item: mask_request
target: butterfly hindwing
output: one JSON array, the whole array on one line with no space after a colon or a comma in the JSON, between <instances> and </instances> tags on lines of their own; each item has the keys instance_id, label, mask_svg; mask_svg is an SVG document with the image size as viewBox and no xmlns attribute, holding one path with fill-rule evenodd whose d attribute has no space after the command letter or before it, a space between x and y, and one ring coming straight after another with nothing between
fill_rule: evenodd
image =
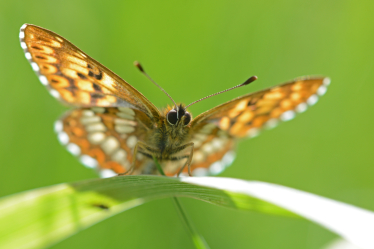
<instances>
[{"instance_id":1,"label":"butterfly hindwing","mask_svg":"<svg viewBox=\"0 0 374 249\"><path fill-rule=\"evenodd\" d=\"M222 171L231 164L235 157L234 148L235 150L236 139L228 134L228 133L222 130L215 125L211 123L207 123L199 129L195 131L193 135L191 140L194 144L194 153L191 166L192 174L196 176L212 175L216 175Z\"/></svg>"},{"instance_id":2,"label":"butterfly hindwing","mask_svg":"<svg viewBox=\"0 0 374 249\"><path fill-rule=\"evenodd\" d=\"M210 174L217 174L222 171L225 167L230 165L233 160L235 155L233 151L235 144L235 138L231 137L225 132L221 130L213 124L208 124L192 134L191 139L187 142L193 142L194 146L192 161L190 168L193 176L202 176ZM170 160L162 162L163 169L166 175L173 176L177 174L177 173L186 162L188 158L184 158L180 160ZM185 156L189 155L189 149L180 152L178 156ZM188 175L188 170L186 166L183 171L183 175Z\"/></svg>"},{"instance_id":3,"label":"butterfly hindwing","mask_svg":"<svg viewBox=\"0 0 374 249\"><path fill-rule=\"evenodd\" d=\"M113 176L117 174L126 172L129 169L133 159L133 151L137 141L144 140L147 131L151 125L150 121L143 112L126 107L112 108L95 107L93 108L87 108L77 109L70 111L55 123L55 130L61 143L87 167L96 169L103 177ZM144 165L149 159L144 157L138 153L136 163L136 167L134 174L144 173Z\"/></svg>"},{"instance_id":4,"label":"butterfly hindwing","mask_svg":"<svg viewBox=\"0 0 374 249\"><path fill-rule=\"evenodd\" d=\"M129 84L107 68L83 52L67 40L53 32L34 25L26 24L21 27L20 36L21 46L24 50L26 58L28 59L33 69L37 74L42 84L46 86L51 95L60 101L66 104L81 107L89 107L94 106L107 107L116 106L131 107L142 111L150 117L154 117L158 118L160 114L157 108L139 92Z\"/></svg>"}]
</instances>

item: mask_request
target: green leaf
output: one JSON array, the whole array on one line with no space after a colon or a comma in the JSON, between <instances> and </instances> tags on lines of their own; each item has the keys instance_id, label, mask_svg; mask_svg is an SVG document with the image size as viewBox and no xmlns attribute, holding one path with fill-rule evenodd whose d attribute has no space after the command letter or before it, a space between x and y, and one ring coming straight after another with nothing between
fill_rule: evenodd
<instances>
[{"instance_id":1,"label":"green leaf","mask_svg":"<svg viewBox=\"0 0 374 249\"><path fill-rule=\"evenodd\" d=\"M61 184L28 191L0 199L0 248L45 248L86 228L116 214L155 199L174 197L186 197L193 198L217 205L235 209L256 211L271 214L295 217L304 217L324 226L363 248L373 248L374 240L370 237L374 230L374 214L369 211L300 191L273 184L260 182L253 182L227 178L209 177L196 177L176 178L156 176L120 176L111 178L90 180L69 184Z\"/></svg>"}]
</instances>

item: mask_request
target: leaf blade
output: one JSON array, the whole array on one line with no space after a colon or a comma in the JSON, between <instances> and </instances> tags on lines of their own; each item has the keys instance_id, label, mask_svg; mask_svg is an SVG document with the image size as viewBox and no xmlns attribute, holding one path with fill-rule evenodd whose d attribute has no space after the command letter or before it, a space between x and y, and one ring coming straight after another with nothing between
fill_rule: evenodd
<instances>
[{"instance_id":1,"label":"leaf blade","mask_svg":"<svg viewBox=\"0 0 374 249\"><path fill-rule=\"evenodd\" d=\"M320 214L315 213L311 216L311 210L296 206L298 198L305 197L304 202L313 200L320 209L321 214L324 210L324 204L327 208L332 202L335 209L341 209L345 211L344 215L363 215L359 221L363 224L374 219L374 213L354 207L349 209L347 204L341 203L297 190L273 184L260 182L253 182L235 179L212 177L198 177L176 178L153 176L121 176L111 178L90 180L67 184L60 184L48 187L32 190L6 197L0 198L0 224L7 224L0 227L0 248L44 248L51 245L109 217L152 200L171 197L186 197L193 198L224 207L242 210L249 210L278 215L297 217L303 216L324 226L363 248L372 248L367 245L374 245L374 241L364 233L357 237L357 234L346 228L349 223L339 223L335 221L319 219ZM293 198L281 196L290 192L296 194ZM315 200L319 199L328 200L328 204ZM370 225L365 228L371 229Z\"/></svg>"}]
</instances>

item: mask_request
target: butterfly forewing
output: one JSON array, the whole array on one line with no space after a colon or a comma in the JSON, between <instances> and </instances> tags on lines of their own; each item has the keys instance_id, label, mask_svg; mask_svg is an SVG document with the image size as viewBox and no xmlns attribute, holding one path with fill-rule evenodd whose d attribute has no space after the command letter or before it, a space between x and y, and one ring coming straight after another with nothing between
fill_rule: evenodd
<instances>
[{"instance_id":1,"label":"butterfly forewing","mask_svg":"<svg viewBox=\"0 0 374 249\"><path fill-rule=\"evenodd\" d=\"M107 68L87 55L64 38L48 30L32 25L26 24L21 27L20 36L21 46L24 50L26 58L29 60L33 69L37 74L42 84L46 86L52 96L64 103L71 105L82 107L100 106L104 107L117 106L132 107L142 111L150 117L154 117L158 118L160 114L157 108L133 87Z\"/></svg>"},{"instance_id":2,"label":"butterfly forewing","mask_svg":"<svg viewBox=\"0 0 374 249\"><path fill-rule=\"evenodd\" d=\"M279 121L287 121L294 118L296 113L304 112L308 106L313 105L318 101L318 97L324 94L330 82L329 78L300 78L288 83L261 91L243 96L216 107L198 116L192 121L191 125L194 132L198 130L203 125L210 123L214 124L222 130L227 132L230 136L238 138L256 136L262 128L271 128L277 125Z\"/></svg>"},{"instance_id":3,"label":"butterfly forewing","mask_svg":"<svg viewBox=\"0 0 374 249\"><path fill-rule=\"evenodd\" d=\"M90 109L86 108L70 111L55 124L55 130L61 143L66 147L68 151L79 158L82 163L88 167L98 170L101 175L105 177L114 175L125 172L129 169L133 159L133 150L138 140L144 140L150 124L149 120L143 112L126 107L112 108L95 107ZM145 158L140 154L137 155L135 174L139 174L144 173L144 165L149 159Z\"/></svg>"},{"instance_id":4,"label":"butterfly forewing","mask_svg":"<svg viewBox=\"0 0 374 249\"><path fill-rule=\"evenodd\" d=\"M194 175L215 175L231 164L235 157L234 148L237 138L257 136L261 129L266 128L273 128L281 121L286 121L292 119L296 113L304 112L308 106L314 105L318 101L318 97L324 94L330 82L329 78L300 78L291 82L254 93L243 96L216 107L196 117L191 124L192 134L192 141L195 145L194 155L191 167ZM185 175L188 170L184 170Z\"/></svg>"}]
</instances>

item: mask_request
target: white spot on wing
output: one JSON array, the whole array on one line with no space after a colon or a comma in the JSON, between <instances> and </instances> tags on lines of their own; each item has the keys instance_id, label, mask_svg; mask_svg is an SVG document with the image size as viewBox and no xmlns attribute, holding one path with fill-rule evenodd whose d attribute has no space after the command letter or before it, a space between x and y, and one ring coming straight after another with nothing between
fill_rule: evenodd
<instances>
[{"instance_id":1,"label":"white spot on wing","mask_svg":"<svg viewBox=\"0 0 374 249\"><path fill-rule=\"evenodd\" d=\"M211 142L211 143L213 147L213 148L218 150L222 148L224 145L224 140L219 138L214 138Z\"/></svg>"},{"instance_id":2,"label":"white spot on wing","mask_svg":"<svg viewBox=\"0 0 374 249\"><path fill-rule=\"evenodd\" d=\"M108 154L112 154L120 145L118 140L114 137L112 136L108 136L101 145L101 147L104 151L104 152Z\"/></svg>"},{"instance_id":3,"label":"white spot on wing","mask_svg":"<svg viewBox=\"0 0 374 249\"><path fill-rule=\"evenodd\" d=\"M65 132L61 132L59 133L58 134L58 138L59 142L63 145L66 145L69 141L69 137Z\"/></svg>"},{"instance_id":4,"label":"white spot on wing","mask_svg":"<svg viewBox=\"0 0 374 249\"><path fill-rule=\"evenodd\" d=\"M38 65L34 62L32 62L31 65L34 71L38 72L40 70Z\"/></svg>"},{"instance_id":5,"label":"white spot on wing","mask_svg":"<svg viewBox=\"0 0 374 249\"><path fill-rule=\"evenodd\" d=\"M60 95L58 91L53 89L50 89L49 92L52 96L58 99L60 98Z\"/></svg>"},{"instance_id":6,"label":"white spot on wing","mask_svg":"<svg viewBox=\"0 0 374 249\"><path fill-rule=\"evenodd\" d=\"M106 128L104 124L100 122L98 123L94 123L86 125L86 131L89 132L102 132L106 131Z\"/></svg>"},{"instance_id":7,"label":"white spot on wing","mask_svg":"<svg viewBox=\"0 0 374 249\"><path fill-rule=\"evenodd\" d=\"M214 163L209 167L209 173L213 175L216 175L222 172L225 168L223 164L219 161Z\"/></svg>"},{"instance_id":8,"label":"white spot on wing","mask_svg":"<svg viewBox=\"0 0 374 249\"><path fill-rule=\"evenodd\" d=\"M207 176L208 174L208 170L205 168L197 168L193 170L192 175L194 176L198 176L196 177L201 176Z\"/></svg>"},{"instance_id":9,"label":"white spot on wing","mask_svg":"<svg viewBox=\"0 0 374 249\"><path fill-rule=\"evenodd\" d=\"M271 129L277 126L279 122L277 119L271 118L273 119L269 119L265 124L265 126L267 129Z\"/></svg>"},{"instance_id":10,"label":"white spot on wing","mask_svg":"<svg viewBox=\"0 0 374 249\"><path fill-rule=\"evenodd\" d=\"M307 109L307 104L305 103L301 103L296 107L296 111L299 113L305 112Z\"/></svg>"},{"instance_id":11,"label":"white spot on wing","mask_svg":"<svg viewBox=\"0 0 374 249\"><path fill-rule=\"evenodd\" d=\"M86 55L79 51L78 53L85 58L88 57Z\"/></svg>"},{"instance_id":12,"label":"white spot on wing","mask_svg":"<svg viewBox=\"0 0 374 249\"><path fill-rule=\"evenodd\" d=\"M66 147L69 152L74 155L77 156L81 153L81 150L78 145L77 145L73 143L69 143Z\"/></svg>"},{"instance_id":13,"label":"white spot on wing","mask_svg":"<svg viewBox=\"0 0 374 249\"><path fill-rule=\"evenodd\" d=\"M136 136L133 135L128 138L126 144L127 142L128 147L133 148L135 147L137 143L137 139Z\"/></svg>"},{"instance_id":14,"label":"white spot on wing","mask_svg":"<svg viewBox=\"0 0 374 249\"><path fill-rule=\"evenodd\" d=\"M317 90L317 94L320 96L324 95L326 93L327 89L328 88L324 85L321 85Z\"/></svg>"},{"instance_id":15,"label":"white spot on wing","mask_svg":"<svg viewBox=\"0 0 374 249\"><path fill-rule=\"evenodd\" d=\"M324 77L323 84L326 86L330 85L331 81L331 79L327 77L325 79Z\"/></svg>"},{"instance_id":16,"label":"white spot on wing","mask_svg":"<svg viewBox=\"0 0 374 249\"><path fill-rule=\"evenodd\" d=\"M88 134L87 138L91 143L96 145L102 143L100 142L104 141L105 137L106 137L104 133L100 132L96 132L94 133Z\"/></svg>"},{"instance_id":17,"label":"white spot on wing","mask_svg":"<svg viewBox=\"0 0 374 249\"><path fill-rule=\"evenodd\" d=\"M27 46L25 42L21 42L21 48L23 49L27 49Z\"/></svg>"},{"instance_id":18,"label":"white spot on wing","mask_svg":"<svg viewBox=\"0 0 374 249\"><path fill-rule=\"evenodd\" d=\"M311 106L315 104L318 100L318 96L314 94L315 95L310 96L307 101L307 104Z\"/></svg>"},{"instance_id":19,"label":"white spot on wing","mask_svg":"<svg viewBox=\"0 0 374 249\"><path fill-rule=\"evenodd\" d=\"M204 144L202 148L201 147L202 151L203 151L208 154L212 153L214 150L214 149L211 143L207 143L205 144Z\"/></svg>"},{"instance_id":20,"label":"white spot on wing","mask_svg":"<svg viewBox=\"0 0 374 249\"><path fill-rule=\"evenodd\" d=\"M82 155L80 158L80 162L84 165L89 168L96 168L98 164L97 160L87 155Z\"/></svg>"},{"instance_id":21,"label":"white spot on wing","mask_svg":"<svg viewBox=\"0 0 374 249\"><path fill-rule=\"evenodd\" d=\"M228 151L221 160L225 167L227 167L231 165L235 159L236 154L232 151Z\"/></svg>"},{"instance_id":22,"label":"white spot on wing","mask_svg":"<svg viewBox=\"0 0 374 249\"><path fill-rule=\"evenodd\" d=\"M199 151L195 151L197 152L194 152L193 159L193 163L200 163L204 161L205 160L205 156L206 156L203 152Z\"/></svg>"},{"instance_id":23,"label":"white spot on wing","mask_svg":"<svg viewBox=\"0 0 374 249\"><path fill-rule=\"evenodd\" d=\"M32 59L32 57L30 53L28 52L26 52L25 55L26 59L28 60Z\"/></svg>"},{"instance_id":24,"label":"white spot on wing","mask_svg":"<svg viewBox=\"0 0 374 249\"><path fill-rule=\"evenodd\" d=\"M107 169L102 170L100 172L100 176L103 178L107 178L117 176L117 175L113 170Z\"/></svg>"},{"instance_id":25,"label":"white spot on wing","mask_svg":"<svg viewBox=\"0 0 374 249\"><path fill-rule=\"evenodd\" d=\"M84 110L82 113L83 116L87 117L91 117L95 115L93 111L88 110ZM100 121L100 117L99 120L97 121Z\"/></svg>"},{"instance_id":26,"label":"white spot on wing","mask_svg":"<svg viewBox=\"0 0 374 249\"><path fill-rule=\"evenodd\" d=\"M134 116L135 114L134 110L130 108L126 107L118 107L119 111L123 113L125 113L129 115Z\"/></svg>"},{"instance_id":27,"label":"white spot on wing","mask_svg":"<svg viewBox=\"0 0 374 249\"><path fill-rule=\"evenodd\" d=\"M119 150L115 151L111 157L111 159L122 164L126 163L127 161L127 155L126 151L122 149L117 149Z\"/></svg>"},{"instance_id":28,"label":"white spot on wing","mask_svg":"<svg viewBox=\"0 0 374 249\"><path fill-rule=\"evenodd\" d=\"M63 39L59 37L56 36L55 38L57 38L55 39L62 43L63 41Z\"/></svg>"},{"instance_id":29,"label":"white spot on wing","mask_svg":"<svg viewBox=\"0 0 374 249\"><path fill-rule=\"evenodd\" d=\"M80 121L83 125L95 124L96 123L101 122L101 118L99 116L95 116L91 115L93 116L83 115L85 116L81 118ZM88 113L87 110L86 113ZM93 112L92 113L93 115Z\"/></svg>"},{"instance_id":30,"label":"white spot on wing","mask_svg":"<svg viewBox=\"0 0 374 249\"><path fill-rule=\"evenodd\" d=\"M20 39L24 39L25 35L23 31L20 31L19 36Z\"/></svg>"},{"instance_id":31,"label":"white spot on wing","mask_svg":"<svg viewBox=\"0 0 374 249\"><path fill-rule=\"evenodd\" d=\"M63 125L62 121L58 120L54 123L54 131L57 133L59 133L63 131Z\"/></svg>"},{"instance_id":32,"label":"white spot on wing","mask_svg":"<svg viewBox=\"0 0 374 249\"><path fill-rule=\"evenodd\" d=\"M129 115L128 113L121 112L117 112L116 114L117 116L125 119L134 120L134 116L133 115Z\"/></svg>"},{"instance_id":33,"label":"white spot on wing","mask_svg":"<svg viewBox=\"0 0 374 249\"><path fill-rule=\"evenodd\" d=\"M46 77L44 75L40 75L42 76L39 76L39 79L43 85L48 85L48 81Z\"/></svg>"},{"instance_id":34,"label":"white spot on wing","mask_svg":"<svg viewBox=\"0 0 374 249\"><path fill-rule=\"evenodd\" d=\"M23 30L27 27L27 24L23 24L20 29Z\"/></svg>"},{"instance_id":35,"label":"white spot on wing","mask_svg":"<svg viewBox=\"0 0 374 249\"><path fill-rule=\"evenodd\" d=\"M248 137L251 138L255 137L259 135L260 131L258 128L253 128L249 130L247 134Z\"/></svg>"},{"instance_id":36,"label":"white spot on wing","mask_svg":"<svg viewBox=\"0 0 374 249\"><path fill-rule=\"evenodd\" d=\"M114 120L114 123L117 125L127 125L136 126L137 122L136 122L129 120L117 118Z\"/></svg>"},{"instance_id":37,"label":"white spot on wing","mask_svg":"<svg viewBox=\"0 0 374 249\"><path fill-rule=\"evenodd\" d=\"M130 133L136 130L135 129L133 126L121 125L117 125L116 124L115 129L118 133Z\"/></svg>"},{"instance_id":38,"label":"white spot on wing","mask_svg":"<svg viewBox=\"0 0 374 249\"><path fill-rule=\"evenodd\" d=\"M280 117L281 120L284 121L288 121L294 118L295 116L295 112L291 110L287 111L283 113L282 114Z\"/></svg>"}]
</instances>

